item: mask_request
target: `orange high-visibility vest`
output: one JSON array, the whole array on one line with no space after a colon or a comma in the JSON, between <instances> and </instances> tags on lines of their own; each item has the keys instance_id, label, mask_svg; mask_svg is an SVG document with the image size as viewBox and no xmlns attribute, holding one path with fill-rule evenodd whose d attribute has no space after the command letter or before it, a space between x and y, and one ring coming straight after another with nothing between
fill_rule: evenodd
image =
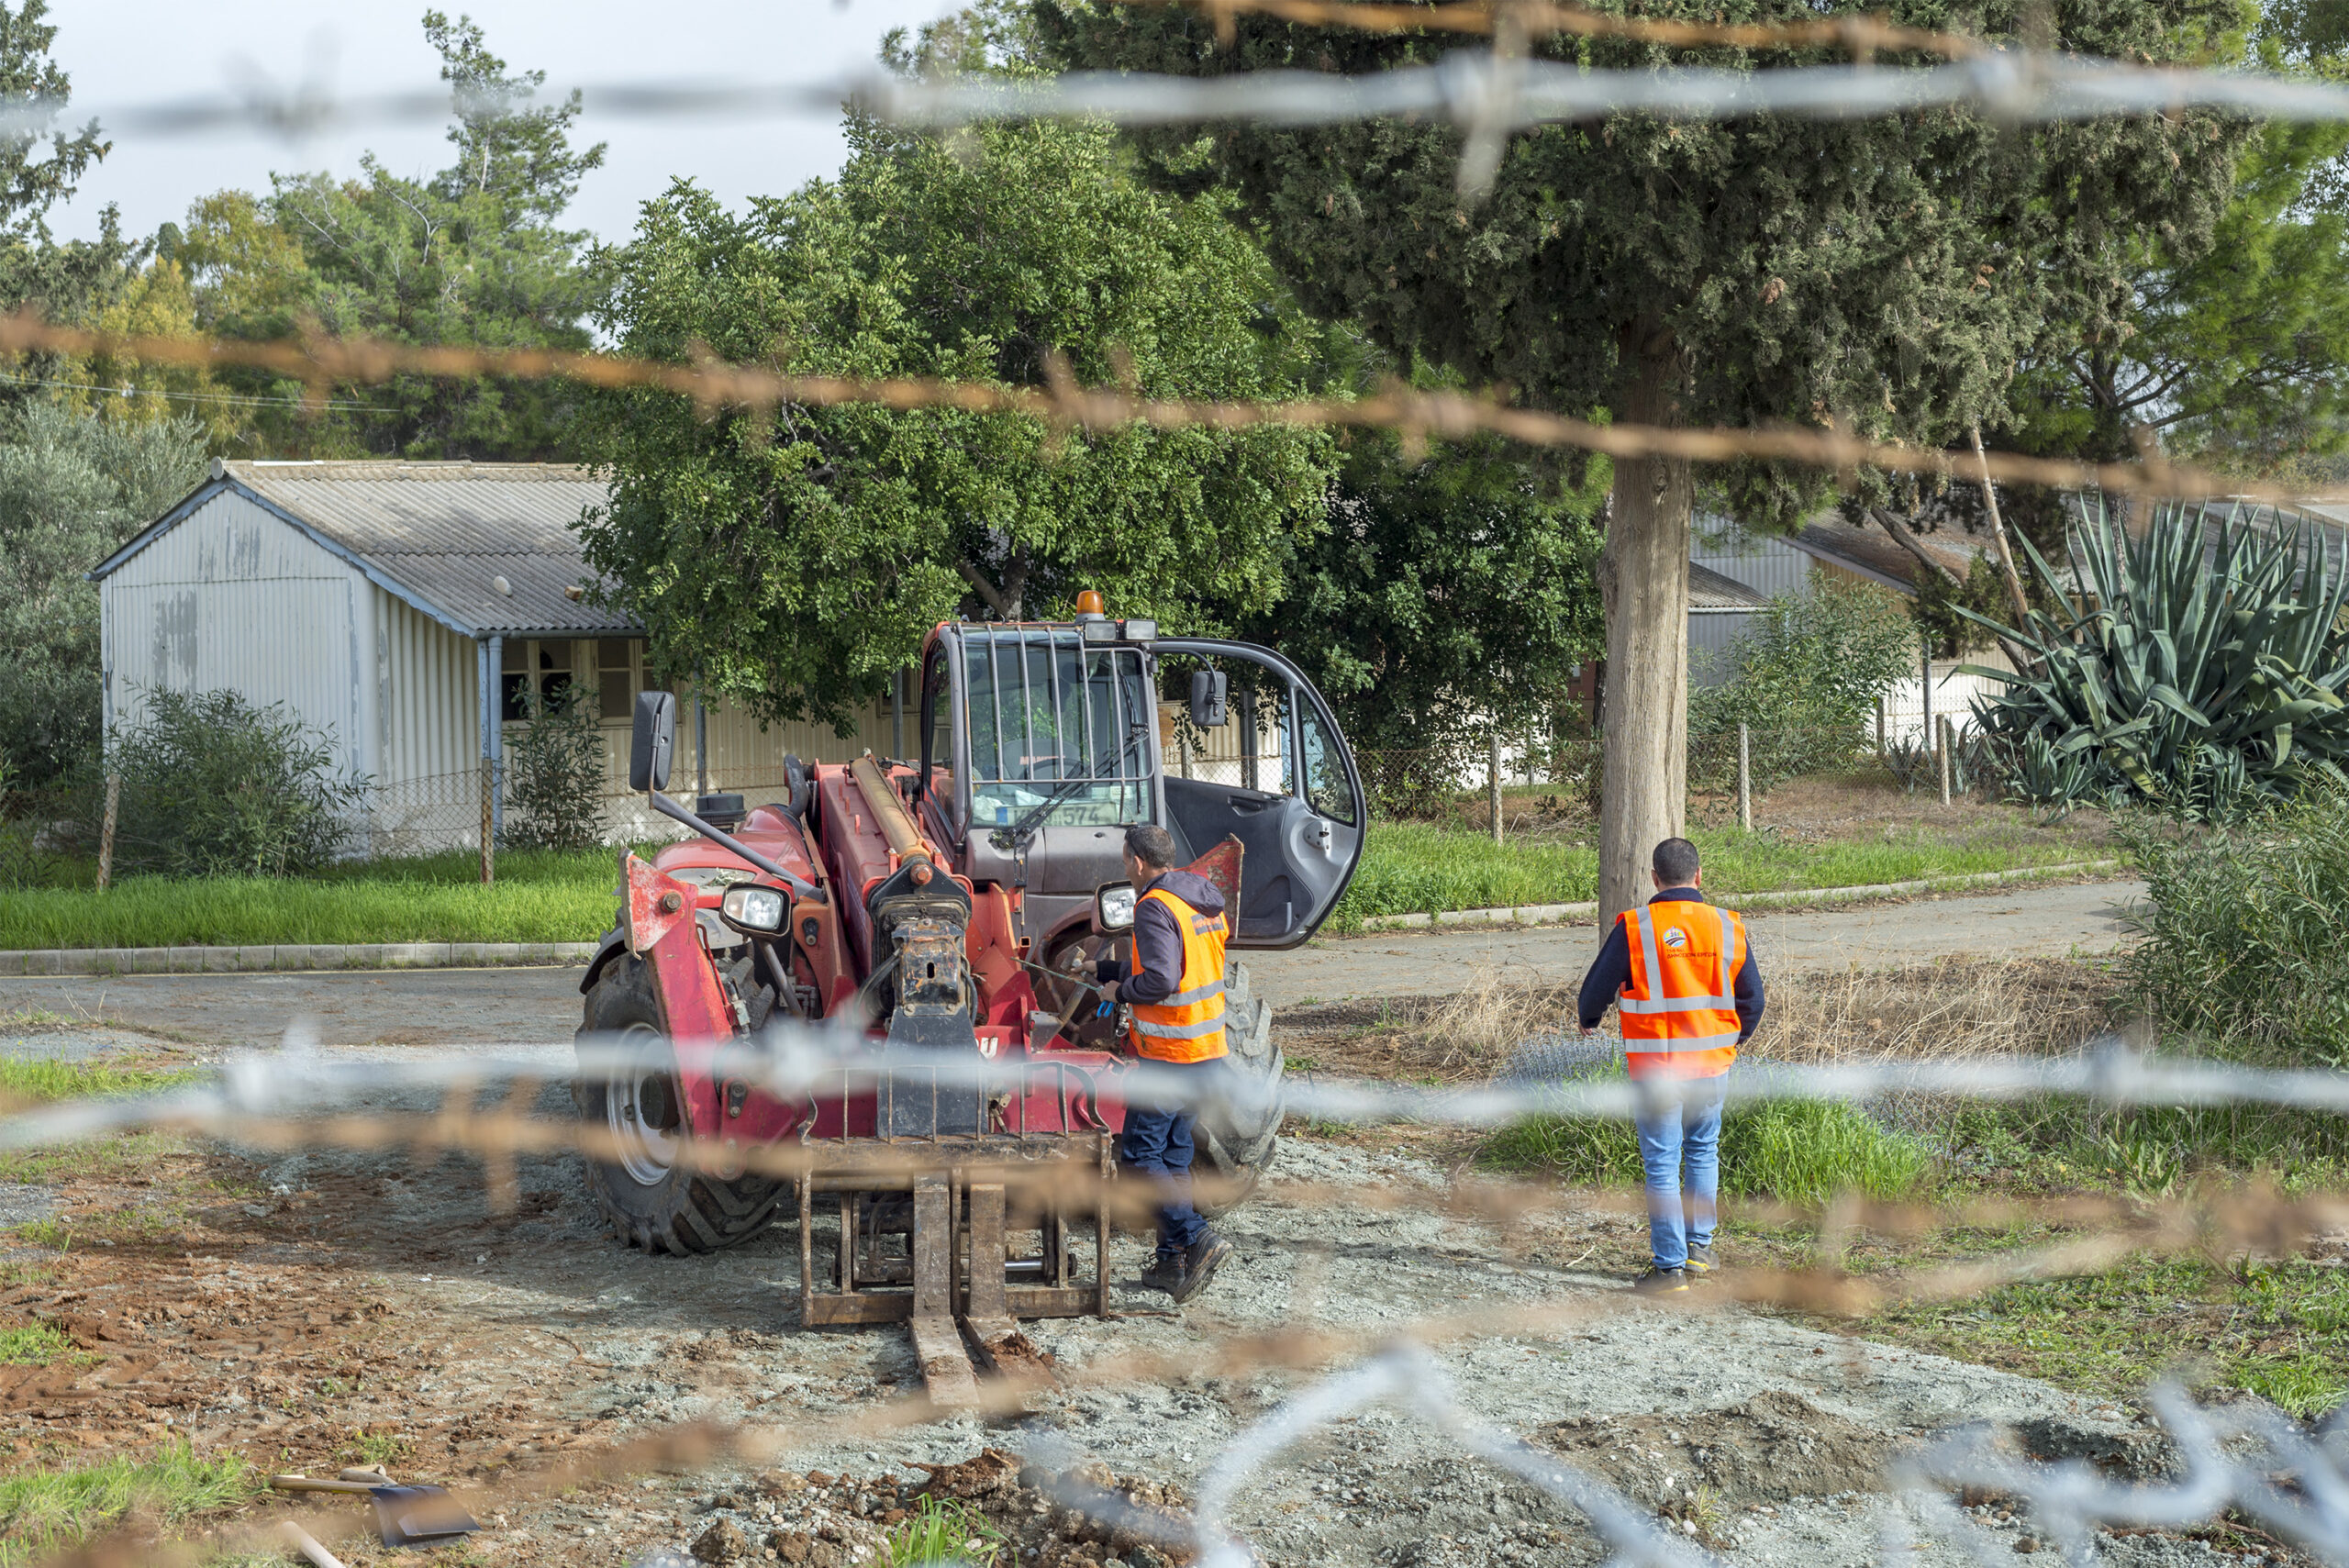
<instances>
[{"instance_id":1,"label":"orange high-visibility vest","mask_svg":"<svg viewBox=\"0 0 2349 1568\"><path fill-rule=\"evenodd\" d=\"M1703 902L1676 901L1642 905L1621 915L1631 972L1618 1001L1631 1077L1702 1078L1726 1073L1735 1059L1741 1021L1734 1008L1733 984L1747 953L1746 937L1739 915Z\"/></svg>"},{"instance_id":2,"label":"orange high-visibility vest","mask_svg":"<svg viewBox=\"0 0 2349 1568\"><path fill-rule=\"evenodd\" d=\"M1186 1064L1226 1056L1224 973L1228 926L1222 915L1202 915L1164 888L1152 888L1141 901L1160 900L1174 916L1183 944L1183 968L1174 992L1160 1003L1130 1003L1130 1040L1137 1056L1163 1062Z\"/></svg>"}]
</instances>

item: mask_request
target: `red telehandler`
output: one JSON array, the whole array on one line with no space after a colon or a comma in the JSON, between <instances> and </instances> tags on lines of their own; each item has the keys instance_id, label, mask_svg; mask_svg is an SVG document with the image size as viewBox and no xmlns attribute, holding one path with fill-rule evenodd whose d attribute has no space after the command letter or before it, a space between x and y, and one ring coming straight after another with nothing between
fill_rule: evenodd
<instances>
[{"instance_id":1,"label":"red telehandler","mask_svg":"<svg viewBox=\"0 0 2349 1568\"><path fill-rule=\"evenodd\" d=\"M585 976L578 1112L605 1140L588 1171L596 1202L624 1241L654 1252L703 1253L796 1217L805 1325L908 1321L934 1396L956 1400L975 1390L956 1320L984 1364L1019 1339L1013 1319L1109 1310L1108 1210L1088 1181L1039 1181L1053 1173L1111 1179L1130 1073L1119 1017L1095 1003L1088 965L1131 924L1134 894L1119 860L1125 826L1156 821L1227 895L1236 950L1290 948L1306 941L1343 892L1362 856L1365 805L1357 767L1327 705L1297 668L1270 649L1219 639L1159 637L1153 622L1109 619L1088 592L1073 623L943 623L928 637L920 664L918 757L809 765L788 760L786 798L743 812L738 796L704 796L691 812L664 795L676 715L670 693L646 692L636 708L630 786L696 835L645 860L625 854L621 910ZM1281 1054L1241 962L1226 975L1230 1064L1225 1092L1200 1110L1199 1162L1227 1207L1272 1162L1283 1107ZM681 1159L685 1141L742 1148L790 1142L801 1179ZM764 1064L817 1040L828 1053L807 1091L778 1095Z\"/></svg>"}]
</instances>

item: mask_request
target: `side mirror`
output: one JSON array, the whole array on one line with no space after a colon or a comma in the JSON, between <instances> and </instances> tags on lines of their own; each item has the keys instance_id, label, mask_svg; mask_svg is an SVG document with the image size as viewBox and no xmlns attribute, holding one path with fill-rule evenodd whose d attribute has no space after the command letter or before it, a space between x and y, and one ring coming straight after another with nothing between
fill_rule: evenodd
<instances>
[{"instance_id":1,"label":"side mirror","mask_svg":"<svg viewBox=\"0 0 2349 1568\"><path fill-rule=\"evenodd\" d=\"M1109 935L1130 929L1133 926L1137 898L1136 892L1131 883L1120 881L1103 884L1097 889L1094 901L1093 929L1095 935Z\"/></svg>"},{"instance_id":2,"label":"side mirror","mask_svg":"<svg viewBox=\"0 0 2349 1568\"><path fill-rule=\"evenodd\" d=\"M1225 672L1201 669L1193 671L1190 678L1189 716L1193 726L1203 729L1223 728L1227 722L1227 675Z\"/></svg>"},{"instance_id":3,"label":"side mirror","mask_svg":"<svg viewBox=\"0 0 2349 1568\"><path fill-rule=\"evenodd\" d=\"M639 695L634 712L629 769L629 789L638 793L665 789L670 776L675 728L676 704L674 693L649 689Z\"/></svg>"}]
</instances>

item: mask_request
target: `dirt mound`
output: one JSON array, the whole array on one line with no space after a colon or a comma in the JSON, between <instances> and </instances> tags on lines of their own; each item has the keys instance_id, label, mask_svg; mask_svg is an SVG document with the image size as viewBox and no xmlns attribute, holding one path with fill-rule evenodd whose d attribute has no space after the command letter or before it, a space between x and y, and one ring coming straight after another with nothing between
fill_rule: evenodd
<instances>
[{"instance_id":1,"label":"dirt mound","mask_svg":"<svg viewBox=\"0 0 2349 1568\"><path fill-rule=\"evenodd\" d=\"M1538 1431L1535 1440L1652 1507L1664 1507L1696 1486L1710 1488L1726 1506L1874 1490L1881 1486L1897 1441L1883 1432L1819 1409L1791 1393L1764 1392L1736 1406L1672 1417L1640 1415L1581 1418L1555 1423Z\"/></svg>"}]
</instances>

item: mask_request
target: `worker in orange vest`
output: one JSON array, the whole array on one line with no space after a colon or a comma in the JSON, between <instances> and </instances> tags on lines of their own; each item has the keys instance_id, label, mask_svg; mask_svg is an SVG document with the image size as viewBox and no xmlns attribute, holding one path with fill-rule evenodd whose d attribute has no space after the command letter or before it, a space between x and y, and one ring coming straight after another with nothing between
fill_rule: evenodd
<instances>
[{"instance_id":1,"label":"worker in orange vest","mask_svg":"<svg viewBox=\"0 0 2349 1568\"><path fill-rule=\"evenodd\" d=\"M1220 1090L1226 1062L1224 976L1228 920L1223 893L1201 875L1173 869L1177 849L1170 831L1152 823L1128 828L1122 851L1127 873L1137 892L1130 962L1105 957L1096 968L1107 999L1130 1009L1130 1045L1148 1071L1129 1098L1119 1148L1120 1166L1160 1184L1157 1259L1141 1283L1184 1302L1202 1289L1234 1251L1193 1207L1190 1177L1197 1108Z\"/></svg>"},{"instance_id":2,"label":"worker in orange vest","mask_svg":"<svg viewBox=\"0 0 2349 1568\"><path fill-rule=\"evenodd\" d=\"M1651 1213L1652 1265L1633 1287L1651 1295L1679 1295L1717 1266L1712 1246L1718 1201L1718 1153L1726 1076L1742 1044L1760 1023L1765 1003L1762 980L1739 915L1706 903L1700 893L1699 852L1686 838L1670 838L1656 845L1651 865L1656 894L1645 906L1620 914L1581 986L1578 1013L1585 1037L1595 1033L1609 1005L1619 1006L1629 1074L1641 1092L1635 1121Z\"/></svg>"}]
</instances>

